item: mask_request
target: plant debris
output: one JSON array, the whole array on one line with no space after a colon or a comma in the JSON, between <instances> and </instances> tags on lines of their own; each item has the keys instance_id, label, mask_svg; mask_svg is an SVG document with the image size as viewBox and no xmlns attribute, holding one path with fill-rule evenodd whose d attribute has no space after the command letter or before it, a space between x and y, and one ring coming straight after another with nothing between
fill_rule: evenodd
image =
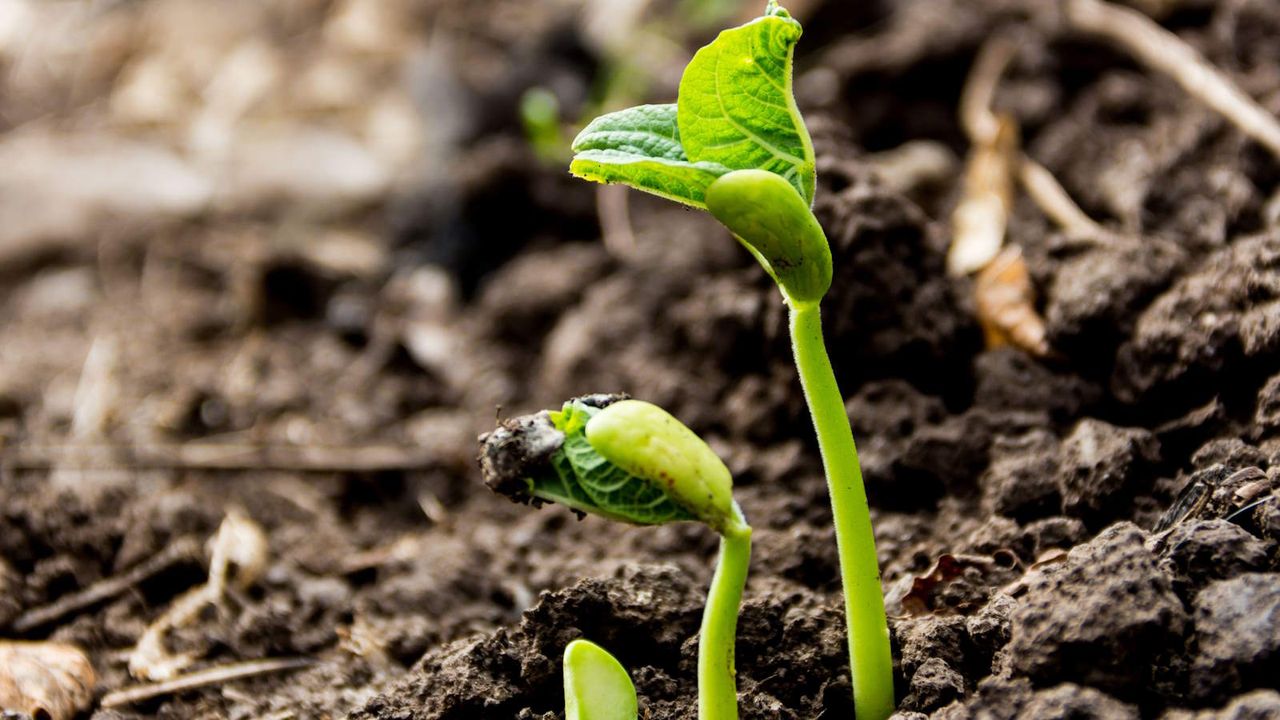
<instances>
[{"instance_id":1,"label":"plant debris","mask_svg":"<svg viewBox=\"0 0 1280 720\"><path fill-rule=\"evenodd\" d=\"M229 576L233 586L243 589L253 584L265 571L268 559L267 539L261 528L239 510L233 508L227 515L211 543L211 556L208 582L176 598L167 611L147 627L129 657L129 671L135 678L153 680L169 680L198 659L199 652L172 653L165 647L164 638L170 630L192 624L206 605L220 605L227 589Z\"/></svg>"},{"instance_id":2,"label":"plant debris","mask_svg":"<svg viewBox=\"0 0 1280 720\"><path fill-rule=\"evenodd\" d=\"M1064 5L1066 22L1074 29L1103 37L1118 47L1127 51L1143 64L1174 79L1188 94L1213 109L1280 158L1280 122L1195 50L1171 32L1161 27L1137 11L1102 0L1067 0Z\"/></svg>"},{"instance_id":3,"label":"plant debris","mask_svg":"<svg viewBox=\"0 0 1280 720\"><path fill-rule=\"evenodd\" d=\"M1035 298L1030 276L1020 249L1016 247L1004 248L978 275L975 284L977 315L984 331L988 347L1013 345L1042 358L1049 353L1045 323L1035 308Z\"/></svg>"},{"instance_id":4,"label":"plant debris","mask_svg":"<svg viewBox=\"0 0 1280 720\"><path fill-rule=\"evenodd\" d=\"M918 616L932 614L970 614L984 606L988 597L984 594L965 598L964 592L944 603L943 597L950 585L968 576L979 584L989 584L1021 573L1020 564L1015 554L1008 550L1001 550L989 556L941 554L929 569L922 574L905 577L889 589L886 598L887 607L896 609L904 616Z\"/></svg>"},{"instance_id":5,"label":"plant debris","mask_svg":"<svg viewBox=\"0 0 1280 720\"><path fill-rule=\"evenodd\" d=\"M77 647L66 643L42 642L0 641L0 710L45 720L71 720L88 707L96 682L95 672L89 658Z\"/></svg>"},{"instance_id":6,"label":"plant debris","mask_svg":"<svg viewBox=\"0 0 1280 720\"><path fill-rule=\"evenodd\" d=\"M113 708L145 701L160 696L228 683L261 675L304 668L313 664L312 660L305 658L280 658L248 661L213 667L171 678L165 681L141 685L111 692L103 697L100 704L104 708Z\"/></svg>"}]
</instances>

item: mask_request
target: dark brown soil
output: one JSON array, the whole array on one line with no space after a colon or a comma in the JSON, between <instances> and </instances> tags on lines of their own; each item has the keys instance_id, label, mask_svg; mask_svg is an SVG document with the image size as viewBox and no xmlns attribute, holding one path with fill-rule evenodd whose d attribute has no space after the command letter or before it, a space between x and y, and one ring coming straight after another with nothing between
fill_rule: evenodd
<instances>
[{"instance_id":1,"label":"dark brown soil","mask_svg":"<svg viewBox=\"0 0 1280 720\"><path fill-rule=\"evenodd\" d=\"M528 86L552 88L570 119L583 110L608 61L583 16L555 3L275 0L207 13L201 0L148 0L64 17L75 49L35 47L27 65L0 43L6 75L0 101L0 361L0 637L73 641L92 655L102 693L131 685L126 656L149 622L208 575L207 543L230 508L241 508L267 532L270 564L260 580L169 636L170 650L197 653L196 668L280 655L313 658L311 667L85 713L94 718L356 718L360 720L550 719L562 712L559 658L568 641L585 636L609 648L632 673L649 720L694 716L696 634L716 540L701 526L633 528L510 503L485 489L475 462L476 435L509 417L590 392L624 392L662 405L706 437L729 464L756 541L736 650L743 719L852 717L839 585L824 479L791 359L781 298L711 218L638 195L629 196L633 238L599 242L596 188L567 178L562 161L540 163L524 141L515 109ZM1280 717L1280 170L1280 161L1163 79L1097 40L1065 34L1008 0L806 1L793 8L806 23L796 87L816 138L820 185L816 211L832 242L837 278L822 309L867 477L887 593L902 718L1151 718L1215 720ZM1025 253L1054 352L1048 359L983 346L968 280L946 276L945 256L965 145L954 111L964 77L985 37L1013 26L1026 38L996 101L1020 120L1026 147L1094 217L1127 238L1089 246L1064 237L1022 196L1008 232ZM1266 0L1140 1L1274 112L1280 112L1280 7ZM926 139L954 161L938 176L904 183L881 152ZM45 608L170 552L158 571L116 593L51 616ZM674 3L655 3L656 32L692 48L711 31L678 22ZM655 67L649 99L673 97L671 67ZM226 131L230 165L197 161L222 146L201 133ZM269 69L268 92L244 89Z\"/></svg>"}]
</instances>

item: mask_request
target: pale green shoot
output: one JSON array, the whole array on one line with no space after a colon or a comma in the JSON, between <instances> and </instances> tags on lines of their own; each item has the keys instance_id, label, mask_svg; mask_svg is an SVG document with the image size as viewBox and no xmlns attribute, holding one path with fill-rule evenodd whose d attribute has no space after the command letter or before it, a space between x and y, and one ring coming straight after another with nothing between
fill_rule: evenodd
<instances>
[{"instance_id":1,"label":"pale green shoot","mask_svg":"<svg viewBox=\"0 0 1280 720\"><path fill-rule=\"evenodd\" d=\"M563 660L565 707L566 720L638 720L638 701L634 686L627 672L614 657L598 645L586 640L575 640L566 647Z\"/></svg>"},{"instance_id":2,"label":"pale green shoot","mask_svg":"<svg viewBox=\"0 0 1280 720\"><path fill-rule=\"evenodd\" d=\"M560 107L556 95L544 87L538 86L529 89L521 97L519 111L526 138L539 160L548 163L558 160L563 161L566 150L560 124Z\"/></svg>"}]
</instances>

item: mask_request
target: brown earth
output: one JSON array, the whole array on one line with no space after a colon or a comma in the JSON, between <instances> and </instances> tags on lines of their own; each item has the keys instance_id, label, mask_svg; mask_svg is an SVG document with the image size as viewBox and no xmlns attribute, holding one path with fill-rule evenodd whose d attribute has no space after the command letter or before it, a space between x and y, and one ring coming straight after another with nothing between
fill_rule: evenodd
<instances>
[{"instance_id":1,"label":"brown earth","mask_svg":"<svg viewBox=\"0 0 1280 720\"><path fill-rule=\"evenodd\" d=\"M176 597L206 580L208 541L230 508L240 508L267 532L270 562L260 578L168 636L169 650L197 653L194 669L265 657L311 657L312 667L88 712L92 718L555 718L562 708L558 659L567 641L585 636L611 649L631 672L650 720L693 716L696 633L716 540L702 527L633 528L513 505L485 490L475 465L476 435L507 417L590 392L624 392L663 405L707 438L728 463L757 538L736 651L743 718L851 717L837 570L825 486L787 343L784 307L765 277L709 217L636 195L629 197L633 237L599 242L596 189L533 157L514 113L521 91L537 83L553 89L571 118L588 102L610 51L579 14L550 3L275 0L209 13L199 0L150 0L83 14L56 9L72 48L0 45L7 74L0 108L0 448L0 637L78 642L95 661L101 693L130 686L127 651ZM834 248L836 278L823 315L867 475L891 619L902 718L1280 718L1280 220L1280 161L1174 86L1098 40L1064 33L1011 0L808 1L793 8L806 23L796 84L818 148L818 214ZM1010 348L984 349L969 280L946 276L945 259L965 142L954 112L965 75L985 37L1012 30L1023 42L995 102L1021 122L1025 146L1116 239L1086 245L1062 235L1022 196L1008 232L1026 255L1054 353L1042 360ZM1280 113L1280 7L1262 0L1140 2L1271 110ZM50 605L152 561L157 571L83 607L45 614ZM943 158L934 174L907 174L885 151L923 139ZM655 4L656 32L693 48L710 30L685 26L670 3ZM655 62L649 98L673 97L671 67Z\"/></svg>"}]
</instances>

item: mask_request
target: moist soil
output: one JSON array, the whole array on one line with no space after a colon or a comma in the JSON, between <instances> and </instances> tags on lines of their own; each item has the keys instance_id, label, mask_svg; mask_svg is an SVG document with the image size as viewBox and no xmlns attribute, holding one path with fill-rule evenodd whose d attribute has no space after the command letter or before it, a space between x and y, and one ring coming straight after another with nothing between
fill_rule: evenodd
<instances>
[{"instance_id":1,"label":"moist soil","mask_svg":"<svg viewBox=\"0 0 1280 720\"><path fill-rule=\"evenodd\" d=\"M824 479L788 346L784 305L766 278L708 216L631 194L627 232L599 241L596 188L570 179L559 161L542 164L526 146L513 110L523 88L546 83L576 113L603 63L576 17L544 3L404 3L400 32L425 38L446 27L462 64L393 78L421 95L448 91L463 119L447 143L447 180L416 172L343 207L282 193L184 215L108 215L50 241L0 250L0 637L76 642L94 659L101 693L131 686L126 657L146 626L208 574L207 543L232 508L260 523L270 543L266 572L166 638L170 651L196 653L195 669L279 656L311 658L310 667L86 712L91 718L356 718L360 720L550 719L562 716L560 654L580 636L608 647L631 672L649 720L694 717L697 628L717 543L699 525L635 528L510 503L485 489L476 464L476 436L506 418L590 392L623 392L662 405L703 435L728 463L756 542L739 628L737 659L742 718L852 718L837 566ZM847 3L815 0L794 8L806 24L795 86L814 135L820 177L816 212L831 240L837 277L823 307L828 343L861 451L887 594L901 718L1280 718L1280 161L1177 88L1097 39L1074 36L1004 0ZM954 113L965 75L985 37L1013 32L1022 42L995 102L1020 120L1024 145L1115 238L1087 243L1060 234L1025 196L1016 201L1007 241L1022 247L1048 329L1049 357L984 346L969 279L948 277L944 264L966 145ZM1261 0L1213 2L1140 2L1274 112L1280 111L1280 6ZM40 112L92 130L126 71L92 73L49 108L24 95L6 104L7 136ZM341 3L273 2L266 42L292 58L312 46ZM156 569L109 596L49 615L47 607L151 561ZM911 169L889 150L924 140L936 162ZM172 2L115 6L102 21L123 25ZM357 67L400 67L411 50L395 45ZM669 26L691 48L708 34ZM673 96L670 80L658 77L653 98Z\"/></svg>"}]
</instances>

